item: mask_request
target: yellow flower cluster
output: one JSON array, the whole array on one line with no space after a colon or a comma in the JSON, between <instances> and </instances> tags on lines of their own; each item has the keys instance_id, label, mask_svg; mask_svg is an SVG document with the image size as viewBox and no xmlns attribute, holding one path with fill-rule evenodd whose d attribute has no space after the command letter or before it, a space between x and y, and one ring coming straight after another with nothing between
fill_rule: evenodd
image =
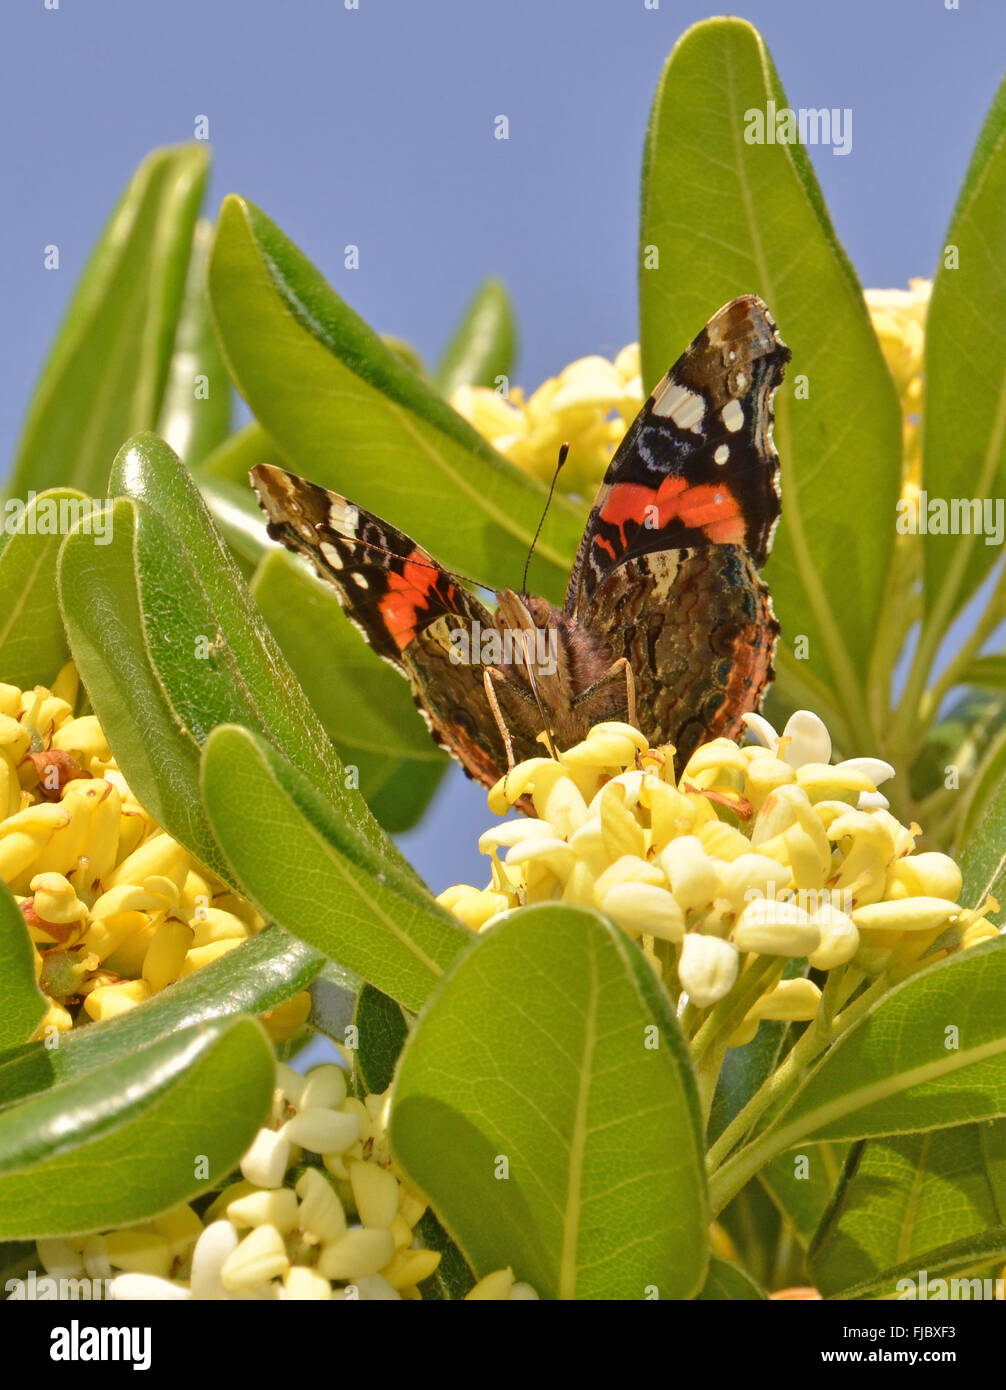
<instances>
[{"instance_id":1,"label":"yellow flower cluster","mask_svg":"<svg viewBox=\"0 0 1006 1390\"><path fill-rule=\"evenodd\" d=\"M568 494L592 498L617 445L643 402L638 343L624 348L612 362L600 356L581 357L563 369L557 377L547 379L526 401L520 388L511 389L507 398L488 388L462 386L452 395L451 404L509 460L547 484L552 477L561 443L570 443L570 454L556 486Z\"/></svg>"},{"instance_id":2,"label":"yellow flower cluster","mask_svg":"<svg viewBox=\"0 0 1006 1390\"><path fill-rule=\"evenodd\" d=\"M418 1285L436 1272L441 1253L423 1247L416 1230L427 1204L396 1172L385 1133L389 1094L369 1096L363 1101L348 1095L345 1071L338 1065L321 1065L304 1076L279 1063L270 1124L261 1129L241 1162L242 1179L225 1188L201 1217L186 1203L149 1222L83 1238L38 1240L38 1255L49 1277L111 1279L111 1297L121 1300L392 1300L421 1298ZM469 1292L468 1299L534 1299L537 1294L506 1270L492 1272Z\"/></svg>"},{"instance_id":3,"label":"yellow flower cluster","mask_svg":"<svg viewBox=\"0 0 1006 1390\"><path fill-rule=\"evenodd\" d=\"M51 690L40 686L28 691L0 683L0 876L19 902L34 947L38 980L50 1006L38 1033L69 1030L76 1021L111 1019L237 946L264 925L255 910L199 864L138 803L117 766L95 715L74 716L79 681L72 663L64 667ZM276 1041L291 1035L305 1022L311 1004L306 991L271 1013L265 1021Z\"/></svg>"},{"instance_id":4,"label":"yellow flower cluster","mask_svg":"<svg viewBox=\"0 0 1006 1390\"><path fill-rule=\"evenodd\" d=\"M923 396L922 374L925 326L932 286L931 281L921 278L910 279L908 290L866 290L864 294L873 325L900 396L903 420L904 495L917 501L921 478L920 425Z\"/></svg>"},{"instance_id":5,"label":"yellow flower cluster","mask_svg":"<svg viewBox=\"0 0 1006 1390\"><path fill-rule=\"evenodd\" d=\"M802 710L791 717L781 737L759 715L746 716L757 743L743 748L724 738L699 746L677 779L671 747L651 748L636 728L604 722L557 759L535 758L517 765L489 794L489 809L502 815L521 798L529 797L537 816L508 820L481 835L480 850L492 858L492 879L484 891L463 883L449 889L438 899L474 930L482 930L523 905L554 901L598 909L634 937L674 993L701 1010L739 988L752 993L733 1045L751 1040L761 1019L808 1020L816 1014L821 990L808 978L781 979L787 959L797 958L826 973L851 961L868 976L909 967L952 928L952 945L972 943L998 931L981 913L965 913L957 903L963 881L955 861L940 853L913 853L919 827L899 824L876 787L894 772L878 758L856 758L831 765L831 737L817 716Z\"/></svg>"}]
</instances>

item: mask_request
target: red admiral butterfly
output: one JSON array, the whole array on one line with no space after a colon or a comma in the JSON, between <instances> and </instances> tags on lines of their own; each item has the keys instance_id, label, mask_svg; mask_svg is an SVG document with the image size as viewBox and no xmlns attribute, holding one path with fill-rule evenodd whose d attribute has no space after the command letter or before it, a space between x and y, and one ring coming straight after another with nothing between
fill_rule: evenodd
<instances>
[{"instance_id":1,"label":"red admiral butterfly","mask_svg":"<svg viewBox=\"0 0 1006 1390\"><path fill-rule=\"evenodd\" d=\"M540 597L503 589L494 615L414 541L371 513L281 468L261 464L251 472L273 538L309 557L372 647L411 681L415 699L436 740L481 782L492 786L513 762L541 755L540 730L565 749L602 719L635 724L653 744L673 743L681 767L699 743L718 736L740 737L743 713L757 709L773 674L772 660L778 629L768 590L757 574L767 556L780 511L777 456L772 441L772 400L790 356L763 301L752 295L736 298L714 315L649 397L612 458L587 522L561 610Z\"/></svg>"}]
</instances>

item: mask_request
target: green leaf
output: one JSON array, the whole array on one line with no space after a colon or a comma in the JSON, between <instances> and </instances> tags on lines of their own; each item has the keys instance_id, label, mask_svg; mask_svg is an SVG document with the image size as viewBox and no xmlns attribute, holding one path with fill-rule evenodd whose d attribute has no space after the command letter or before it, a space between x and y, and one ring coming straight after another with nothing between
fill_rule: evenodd
<instances>
[{"instance_id":1,"label":"green leaf","mask_svg":"<svg viewBox=\"0 0 1006 1390\"><path fill-rule=\"evenodd\" d=\"M148 1044L172 1036L202 1022L240 1014L262 1014L309 986L324 962L318 953L271 925L234 949L157 994L153 999L111 1021L91 1023L62 1037L58 1048L50 1049L39 1041L0 1058L0 1095L4 1103L39 1092L57 1084L77 1081L94 1070L124 1060Z\"/></svg>"},{"instance_id":2,"label":"green leaf","mask_svg":"<svg viewBox=\"0 0 1006 1390\"><path fill-rule=\"evenodd\" d=\"M717 1220L728 1235L743 1264L761 1287L780 1287L777 1277L778 1253L784 1241L782 1219L778 1208L759 1181L755 1179L746 1184L719 1214Z\"/></svg>"},{"instance_id":3,"label":"green leaf","mask_svg":"<svg viewBox=\"0 0 1006 1390\"><path fill-rule=\"evenodd\" d=\"M827 1297L871 1280L915 1258L918 1268L928 1268L928 1253L1006 1224L1006 1183L1002 1182L1006 1152L1006 1121L873 1140L855 1148L810 1258L817 1286Z\"/></svg>"},{"instance_id":4,"label":"green leaf","mask_svg":"<svg viewBox=\"0 0 1006 1390\"><path fill-rule=\"evenodd\" d=\"M221 357L212 323L206 286L206 276L213 231L211 222L201 220L196 224L184 295L164 397L159 415L158 432L188 466L195 466L229 437L231 412L231 384Z\"/></svg>"},{"instance_id":5,"label":"green leaf","mask_svg":"<svg viewBox=\"0 0 1006 1390\"><path fill-rule=\"evenodd\" d=\"M714 1143L775 1069L788 1029L787 1023L762 1022L754 1039L742 1047L728 1049L719 1075L707 1126L707 1144Z\"/></svg>"},{"instance_id":6,"label":"green leaf","mask_svg":"<svg viewBox=\"0 0 1006 1390\"><path fill-rule=\"evenodd\" d=\"M516 913L480 937L428 1004L402 1055L393 1092L392 1148L414 1184L427 1194L478 1276L509 1264L545 1298L643 1298L654 1285L663 1299L688 1298L702 1286L708 1255L708 1224L697 1096L690 1058L667 999L638 949L619 930L593 913L546 905ZM510 1165L504 1181L499 1174L503 1159Z\"/></svg>"},{"instance_id":7,"label":"green leaf","mask_svg":"<svg viewBox=\"0 0 1006 1390\"><path fill-rule=\"evenodd\" d=\"M845 1299L861 1299L882 1296L897 1288L902 1278L907 1282L898 1297L905 1297L912 1293L927 1300L995 1298L998 1268L1006 1257L1006 1226L998 1226L943 1247L927 1251L880 1275L843 1289L839 1296ZM948 1277L963 1277L969 1275L983 1275L990 1282L977 1288L971 1283L966 1291L959 1284L956 1292L951 1292L945 1283L941 1290L934 1281ZM925 1291L920 1287L923 1273L927 1279ZM989 1275L994 1268L997 1275Z\"/></svg>"},{"instance_id":8,"label":"green leaf","mask_svg":"<svg viewBox=\"0 0 1006 1390\"><path fill-rule=\"evenodd\" d=\"M344 614L334 590L319 581L289 553L273 548L258 569L252 584L253 595L345 766L357 768L359 789L379 822L391 833L408 829L425 809L448 764L445 754L437 748L417 711L409 683L386 663L376 659Z\"/></svg>"},{"instance_id":9,"label":"green leaf","mask_svg":"<svg viewBox=\"0 0 1006 1390\"><path fill-rule=\"evenodd\" d=\"M848 1150L844 1145L823 1144L801 1148L779 1156L760 1170L757 1176L803 1247L808 1248L819 1227L839 1181Z\"/></svg>"},{"instance_id":10,"label":"green leaf","mask_svg":"<svg viewBox=\"0 0 1006 1390\"><path fill-rule=\"evenodd\" d=\"M58 575L60 604L73 657L118 764L148 813L207 866L226 877L227 869L211 833L198 795L199 753L197 741L182 726L154 669L137 583L138 504L122 499L111 508L113 540L99 550L89 538L76 531L67 537L60 553Z\"/></svg>"},{"instance_id":11,"label":"green leaf","mask_svg":"<svg viewBox=\"0 0 1006 1390\"><path fill-rule=\"evenodd\" d=\"M32 947L23 914L5 885L0 884L0 979L3 983L3 1008L0 1012L0 1053L27 1041L36 1032L47 1012L47 1004L37 985Z\"/></svg>"},{"instance_id":12,"label":"green leaf","mask_svg":"<svg viewBox=\"0 0 1006 1390\"><path fill-rule=\"evenodd\" d=\"M860 689L878 625L894 538L894 510L900 487L901 423L898 399L864 303L858 281L833 229L805 149L798 143L746 144L749 111L789 105L764 42L747 21L713 18L688 29L668 59L654 102L644 159L640 262L641 343L644 385L651 387L716 309L737 294L754 292L764 297L794 355L787 382L777 397L775 439L781 459L782 519L766 574L786 641L807 636L813 676L829 682L852 711L862 704ZM793 398L796 377L807 377L807 399ZM647 269L647 247L659 248L659 268ZM850 601L847 576L856 572L856 601Z\"/></svg>"},{"instance_id":13,"label":"green leaf","mask_svg":"<svg viewBox=\"0 0 1006 1390\"><path fill-rule=\"evenodd\" d=\"M249 483L249 471L259 463L282 464L282 458L276 446L258 422L254 420L229 436L198 464L197 473L200 482L209 477L238 484L247 492L251 503L261 515Z\"/></svg>"},{"instance_id":14,"label":"green leaf","mask_svg":"<svg viewBox=\"0 0 1006 1390\"><path fill-rule=\"evenodd\" d=\"M722 1203L764 1161L799 1144L829 1139L846 1140L935 1129L1006 1115L1006 1025L1002 1005L1006 941L999 938L948 957L891 990L822 1058L787 1104L753 1143L726 1162L710 1184L714 1199Z\"/></svg>"},{"instance_id":15,"label":"green leaf","mask_svg":"<svg viewBox=\"0 0 1006 1390\"><path fill-rule=\"evenodd\" d=\"M264 516L247 484L233 482L223 477L208 476L200 470L198 477L201 493L217 527L235 558L251 575L262 560L275 547L268 537Z\"/></svg>"},{"instance_id":16,"label":"green leaf","mask_svg":"<svg viewBox=\"0 0 1006 1390\"><path fill-rule=\"evenodd\" d=\"M70 656L56 597L56 570L59 547L69 527L59 524L49 533L38 533L39 522L48 525L57 508L62 508L68 523L88 515L101 524L100 514L92 514L90 501L72 489L56 489L45 492L26 506L22 528L8 537L0 556L0 680L26 689L51 682ZM96 531L93 544L101 544Z\"/></svg>"},{"instance_id":17,"label":"green leaf","mask_svg":"<svg viewBox=\"0 0 1006 1390\"><path fill-rule=\"evenodd\" d=\"M438 385L447 399L460 386L496 387L498 376L509 377L516 352L516 327L512 304L503 281L490 277L480 285L466 307L438 364L436 375Z\"/></svg>"},{"instance_id":18,"label":"green leaf","mask_svg":"<svg viewBox=\"0 0 1006 1390\"><path fill-rule=\"evenodd\" d=\"M433 1275L419 1286L424 1301L462 1301L477 1281L463 1256L438 1220L432 1208L427 1208L416 1228L425 1248L441 1251L441 1261Z\"/></svg>"},{"instance_id":19,"label":"green leaf","mask_svg":"<svg viewBox=\"0 0 1006 1390\"><path fill-rule=\"evenodd\" d=\"M275 1079L273 1052L259 1023L247 1018L209 1020L158 1041L75 1080L0 1111L0 1235L7 1239L81 1233L140 1220L192 1197L228 1173L246 1149L267 1112ZM196 1154L208 1159L207 1179L194 1178Z\"/></svg>"},{"instance_id":20,"label":"green leaf","mask_svg":"<svg viewBox=\"0 0 1006 1390\"><path fill-rule=\"evenodd\" d=\"M934 280L926 327L924 375L925 391L922 431L923 487L933 498L1001 498L1006 489L1006 347L999 328L1006 313L1006 273L998 237L1006 215L1006 81L994 99L972 157L946 237ZM969 533L946 536L927 534L924 538L924 596L928 625L940 633L1000 556L1000 547L989 545L969 527ZM957 250L953 266L947 266L948 246Z\"/></svg>"},{"instance_id":21,"label":"green leaf","mask_svg":"<svg viewBox=\"0 0 1006 1390\"><path fill-rule=\"evenodd\" d=\"M235 383L293 468L393 522L431 550L448 568L487 582L512 585L520 574L545 501L545 489L500 456L416 374L410 370L334 292L296 247L253 204L231 195L222 206L210 268L211 301L226 360ZM535 585L552 598L560 597L579 541L583 517L559 498L550 509L536 549Z\"/></svg>"},{"instance_id":22,"label":"green leaf","mask_svg":"<svg viewBox=\"0 0 1006 1390\"><path fill-rule=\"evenodd\" d=\"M999 690L1006 690L1006 654L995 654L978 657L961 675L961 684Z\"/></svg>"},{"instance_id":23,"label":"green leaf","mask_svg":"<svg viewBox=\"0 0 1006 1390\"><path fill-rule=\"evenodd\" d=\"M1006 905L1006 777L1000 776L997 784L982 801L984 812L979 823L973 826L959 861L964 880L960 901L965 907L978 908L989 894Z\"/></svg>"},{"instance_id":24,"label":"green leaf","mask_svg":"<svg viewBox=\"0 0 1006 1390\"><path fill-rule=\"evenodd\" d=\"M244 890L267 916L413 1011L418 1009L471 936L392 860L384 857L328 805L302 776L248 729L222 726L211 734L204 752L203 781L204 798L210 821L233 871Z\"/></svg>"},{"instance_id":25,"label":"green leaf","mask_svg":"<svg viewBox=\"0 0 1006 1390\"><path fill-rule=\"evenodd\" d=\"M390 1086L397 1061L408 1034L408 1024L404 1014L395 1001L369 985L364 985L359 995L353 1020L358 1034L357 1048L354 1054L354 1072L361 1094L381 1094Z\"/></svg>"},{"instance_id":26,"label":"green leaf","mask_svg":"<svg viewBox=\"0 0 1006 1390\"><path fill-rule=\"evenodd\" d=\"M994 730L982 749L980 761L966 781L962 804L958 809L954 851L959 859L958 846L965 846L966 880L969 892L978 888L969 881L974 861L972 845L983 844L986 854L995 855L994 863L998 863L1000 851L1006 846L1006 841L1000 833L998 841L992 838L992 826L1004 821L1001 791L1006 783L1006 728L1003 724L1004 706L990 707L990 716L982 731L986 733L990 727ZM978 906L981 898L975 898L972 906Z\"/></svg>"},{"instance_id":27,"label":"green leaf","mask_svg":"<svg viewBox=\"0 0 1006 1390\"><path fill-rule=\"evenodd\" d=\"M748 1301L767 1300L767 1294L739 1265L713 1256L710 1262L705 1285L697 1296L698 1301Z\"/></svg>"},{"instance_id":28,"label":"green leaf","mask_svg":"<svg viewBox=\"0 0 1006 1390\"><path fill-rule=\"evenodd\" d=\"M208 153L202 144L154 150L140 165L85 268L40 381L27 416L9 488L11 495L26 496L28 492L66 483L96 497L103 494L111 462L122 441L135 432L155 427L161 409L196 221L208 167Z\"/></svg>"}]
</instances>

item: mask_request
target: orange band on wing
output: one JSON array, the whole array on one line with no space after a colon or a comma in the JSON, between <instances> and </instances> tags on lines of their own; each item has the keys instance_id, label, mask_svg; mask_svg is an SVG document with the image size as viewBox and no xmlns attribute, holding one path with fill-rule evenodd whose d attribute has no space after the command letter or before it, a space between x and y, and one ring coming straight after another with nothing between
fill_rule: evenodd
<instances>
[{"instance_id":1,"label":"orange band on wing","mask_svg":"<svg viewBox=\"0 0 1006 1390\"><path fill-rule=\"evenodd\" d=\"M745 522L738 502L728 489L718 484L689 486L681 476L667 476L657 490L634 483L621 483L613 486L599 513L599 520L618 527L625 542L625 523L630 522L655 530L662 530L674 520L680 520L687 528L703 530L710 540L719 543L743 543L745 536Z\"/></svg>"},{"instance_id":2,"label":"orange band on wing","mask_svg":"<svg viewBox=\"0 0 1006 1390\"><path fill-rule=\"evenodd\" d=\"M416 637L417 615L420 610L429 607L428 596L436 587L438 573L427 560L418 563L412 558L423 553L416 550L405 560L401 573L391 569L387 573L388 592L381 598L378 606L387 629L400 650L404 650Z\"/></svg>"}]
</instances>

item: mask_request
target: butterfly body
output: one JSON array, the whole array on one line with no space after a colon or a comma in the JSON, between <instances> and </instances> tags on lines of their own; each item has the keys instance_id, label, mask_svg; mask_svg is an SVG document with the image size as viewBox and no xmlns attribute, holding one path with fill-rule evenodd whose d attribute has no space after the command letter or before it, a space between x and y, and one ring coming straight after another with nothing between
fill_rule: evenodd
<instances>
[{"instance_id":1,"label":"butterfly body","mask_svg":"<svg viewBox=\"0 0 1006 1390\"><path fill-rule=\"evenodd\" d=\"M681 766L699 741L741 733L743 712L757 708L770 681L777 626L767 588L759 577L779 514L778 462L771 438L772 398L789 356L762 301L746 295L720 310L656 387L612 459L587 523L562 609L540 597L500 589L493 614L416 542L373 514L280 468L261 464L252 474L273 537L309 557L374 649L406 676L434 737L477 779L491 786L512 762L545 753L537 737L545 728L558 748L570 747L601 719L633 722L652 743L674 743Z\"/></svg>"}]
</instances>

